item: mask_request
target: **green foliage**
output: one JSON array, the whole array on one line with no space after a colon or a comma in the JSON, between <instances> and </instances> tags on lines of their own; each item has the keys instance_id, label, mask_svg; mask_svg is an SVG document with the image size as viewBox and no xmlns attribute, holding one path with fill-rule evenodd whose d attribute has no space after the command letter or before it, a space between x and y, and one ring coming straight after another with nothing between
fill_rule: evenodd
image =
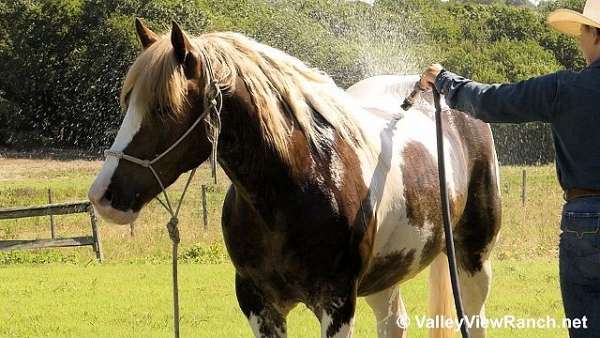
<instances>
[{"instance_id":1,"label":"green foliage","mask_svg":"<svg viewBox=\"0 0 600 338\"><path fill-rule=\"evenodd\" d=\"M185 250L180 259L186 262L205 264L221 264L229 261L229 257L223 245L223 244L217 242L206 245L199 243L193 245Z\"/></svg>"},{"instance_id":2,"label":"green foliage","mask_svg":"<svg viewBox=\"0 0 600 338\"><path fill-rule=\"evenodd\" d=\"M13 0L0 2L0 145L47 145L102 149L110 143L121 119L118 97L122 80L139 49L133 26L133 17L140 16L156 31L168 31L171 20L177 20L189 33L230 30L244 33L262 42L281 49L330 74L340 86L347 87L367 76L390 73L417 73L429 62L442 62L448 69L482 82L500 82L517 81L563 68L578 70L585 66L576 41L551 30L545 23L548 12L560 7L582 10L584 0L559 0L542 2L536 9L525 0L455 1L446 2L426 0L380 0L373 6L336 0L289 0L285 1L249 0L232 1L212 0L179 1L175 0Z\"/></svg>"},{"instance_id":3,"label":"green foliage","mask_svg":"<svg viewBox=\"0 0 600 338\"><path fill-rule=\"evenodd\" d=\"M581 12L583 11L586 0L546 0L541 2L538 6L542 12L549 12L561 8L569 9Z\"/></svg>"},{"instance_id":4,"label":"green foliage","mask_svg":"<svg viewBox=\"0 0 600 338\"><path fill-rule=\"evenodd\" d=\"M500 163L505 164L519 164L538 165L553 162L555 158L555 154L550 125L537 123L529 123L525 124L496 124L492 126L493 134L497 152Z\"/></svg>"},{"instance_id":5,"label":"green foliage","mask_svg":"<svg viewBox=\"0 0 600 338\"><path fill-rule=\"evenodd\" d=\"M488 83L513 82L524 80L532 77L556 71L561 68L552 53L542 48L534 41L530 40L521 42L504 39L487 45L480 49L474 49L466 42L448 48L446 58L443 63L448 69L461 74L469 78Z\"/></svg>"},{"instance_id":6,"label":"green foliage","mask_svg":"<svg viewBox=\"0 0 600 338\"><path fill-rule=\"evenodd\" d=\"M126 0L38 1L15 0L0 7L0 26L3 32L0 55L0 89L3 98L14 105L9 113L12 117L5 126L0 126L0 135L5 134L4 143L17 143L21 146L31 142L36 143L85 147L105 146L114 137L108 132L118 126L120 116L117 98L122 80L128 67L133 60L137 49L133 32L133 16L151 17L151 22L166 27L172 18L176 18L192 31L201 31L204 22L202 12L192 3L175 3L159 1Z\"/></svg>"}]
</instances>

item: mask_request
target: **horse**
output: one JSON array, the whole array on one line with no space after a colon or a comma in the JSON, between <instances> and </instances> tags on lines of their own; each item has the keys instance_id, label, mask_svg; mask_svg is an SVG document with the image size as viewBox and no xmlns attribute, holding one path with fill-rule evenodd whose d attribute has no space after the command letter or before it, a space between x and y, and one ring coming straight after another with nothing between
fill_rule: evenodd
<instances>
[{"instance_id":1,"label":"horse","mask_svg":"<svg viewBox=\"0 0 600 338\"><path fill-rule=\"evenodd\" d=\"M179 143L153 164L153 171L115 156L107 157L88 194L98 214L113 223L126 224L134 221L143 207L183 173L199 166L216 152L216 159L231 181L222 208L222 228L224 241L235 270L235 290L239 306L256 337L286 337L286 315L301 302L319 319L322 337L352 337L357 297L364 297L376 316L378 337L395 338L406 337L408 316L399 287L430 265L430 316L451 318L453 301L450 289L441 215L433 109L430 94L405 113L399 109L403 98L409 93L418 76L379 76L367 79L343 91L328 75L287 54L238 33L218 32L189 36L174 22L170 34L158 35L136 19L136 28L143 50L127 73L121 93L121 105L126 113L110 151L148 160ZM447 175L461 289L466 317L484 316L484 305L491 286L490 255L500 228L500 203L498 162L489 125L446 107L444 113ZM471 337L485 337L485 327L471 327ZM438 337L452 333L456 327L432 330ZM217 127L220 131L216 138L212 132Z\"/></svg>"}]
</instances>

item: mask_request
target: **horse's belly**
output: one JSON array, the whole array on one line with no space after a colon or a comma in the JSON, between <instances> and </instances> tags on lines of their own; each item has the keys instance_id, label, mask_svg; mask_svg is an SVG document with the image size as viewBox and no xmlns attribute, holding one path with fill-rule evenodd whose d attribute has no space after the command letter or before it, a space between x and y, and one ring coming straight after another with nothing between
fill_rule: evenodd
<instances>
[{"instance_id":1,"label":"horse's belly","mask_svg":"<svg viewBox=\"0 0 600 338\"><path fill-rule=\"evenodd\" d=\"M410 225L408 219L400 216L394 220L391 214L387 220L379 224L375 238L373 254L368 268L361 282L359 292L364 295L380 291L399 283L409 280L429 264L430 260L427 254L432 237L432 231Z\"/></svg>"}]
</instances>

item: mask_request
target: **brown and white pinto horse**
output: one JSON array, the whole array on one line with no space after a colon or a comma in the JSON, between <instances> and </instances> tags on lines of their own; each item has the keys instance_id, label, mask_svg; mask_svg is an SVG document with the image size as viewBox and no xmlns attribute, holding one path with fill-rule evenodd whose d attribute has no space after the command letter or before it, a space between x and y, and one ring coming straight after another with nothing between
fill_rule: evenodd
<instances>
[{"instance_id":1,"label":"brown and white pinto horse","mask_svg":"<svg viewBox=\"0 0 600 338\"><path fill-rule=\"evenodd\" d=\"M138 158L151 159L169 147L202 114L208 84L214 80L223 92L222 126L218 144L218 161L232 182L224 203L222 221L225 243L236 270L235 285L240 308L246 316L256 337L286 337L286 314L300 302L312 310L321 323L322 337L351 337L357 297L364 297L375 313L379 337L404 337L406 312L398 286L431 264L432 315L449 316L452 305L444 247L436 166L435 137L431 100L424 100L406 113L399 110L403 99L411 90L417 77L382 76L357 83L346 92L338 88L330 78L282 52L235 33L212 33L190 38L175 24L170 35L157 36L137 21L137 31L145 49L132 66L123 86L122 103L127 112L111 150L120 151ZM461 286L467 316L483 315L491 280L490 252L499 231L500 211L497 162L489 126L456 111L446 111L447 170ZM88 194L100 216L119 224L134 221L142 207L161 191L150 170L129 162L108 158ZM174 182L178 176L208 159L212 145L203 126L190 134L181 144L154 165L165 186ZM471 329L472 337L484 337L484 329ZM205 61L212 63L213 72L206 72Z\"/></svg>"}]
</instances>

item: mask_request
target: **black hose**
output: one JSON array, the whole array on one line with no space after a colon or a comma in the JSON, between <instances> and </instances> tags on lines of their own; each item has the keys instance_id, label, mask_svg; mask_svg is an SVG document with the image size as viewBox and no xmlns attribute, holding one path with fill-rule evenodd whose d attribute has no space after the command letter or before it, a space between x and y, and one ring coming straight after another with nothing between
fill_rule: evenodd
<instances>
[{"instance_id":1,"label":"black hose","mask_svg":"<svg viewBox=\"0 0 600 338\"><path fill-rule=\"evenodd\" d=\"M440 94L434 86L432 87L435 110L436 132L438 159L438 173L440 184L440 194L442 206L442 217L444 226L447 254L449 265L449 270L457 316L459 320L464 319L464 312L460 292L453 235L451 223L448 192L446 177L443 136L443 128L441 112ZM417 82L411 94L406 98L401 106L402 109L406 110L410 109L415 102L419 93L423 92L419 82ZM468 329L464 320L460 322L460 330L463 338L469 338Z\"/></svg>"},{"instance_id":2,"label":"black hose","mask_svg":"<svg viewBox=\"0 0 600 338\"><path fill-rule=\"evenodd\" d=\"M468 328L466 324L458 280L458 275L453 235L451 223L448 192L446 177L443 135L443 126L441 113L440 94L434 86L433 88L433 94L435 109L436 131L438 159L438 170L440 185L440 193L442 205L442 213L444 226L447 254L449 265L451 281L457 316L459 320L463 319L460 323L460 329L463 338L469 338Z\"/></svg>"}]
</instances>

